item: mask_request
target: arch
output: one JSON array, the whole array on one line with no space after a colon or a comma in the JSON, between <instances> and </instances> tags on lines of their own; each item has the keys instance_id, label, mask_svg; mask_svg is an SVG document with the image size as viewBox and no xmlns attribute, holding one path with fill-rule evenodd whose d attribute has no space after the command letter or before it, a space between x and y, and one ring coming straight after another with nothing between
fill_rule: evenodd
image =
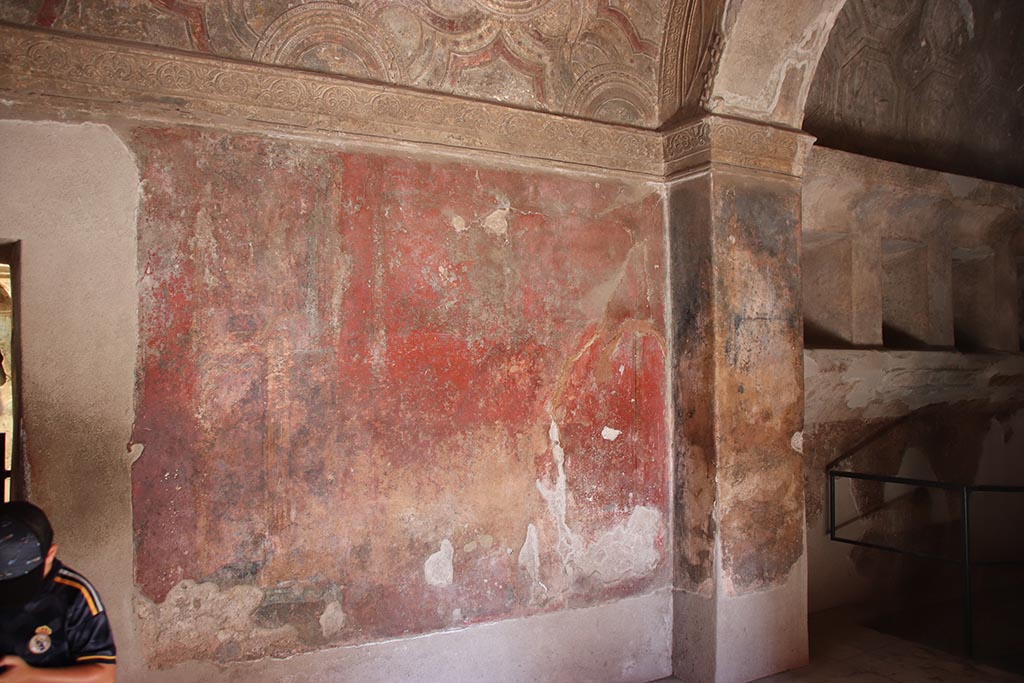
<instances>
[{"instance_id":1,"label":"arch","mask_svg":"<svg viewBox=\"0 0 1024 683\"><path fill-rule=\"evenodd\" d=\"M817 65L836 19L846 0L787 0L784 12L775 0L725 0L720 22L721 50L717 65L709 64L712 74L702 99L706 109L711 113L729 115L794 128L801 127L804 108ZM691 2L694 0L675 0L675 4Z\"/></svg>"}]
</instances>

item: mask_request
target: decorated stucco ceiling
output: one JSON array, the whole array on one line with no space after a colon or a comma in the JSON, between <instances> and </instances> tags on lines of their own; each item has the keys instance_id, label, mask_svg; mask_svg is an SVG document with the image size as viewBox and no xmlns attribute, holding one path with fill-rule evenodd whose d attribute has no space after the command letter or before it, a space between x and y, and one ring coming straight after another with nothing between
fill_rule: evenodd
<instances>
[{"instance_id":1,"label":"decorated stucco ceiling","mask_svg":"<svg viewBox=\"0 0 1024 683\"><path fill-rule=\"evenodd\" d=\"M267 0L0 0L0 19L79 34L120 39L243 60L292 67L480 99L608 122L654 127L686 106L694 107L702 94L721 0L387 0L357 0L350 2Z\"/></svg>"},{"instance_id":2,"label":"decorated stucco ceiling","mask_svg":"<svg viewBox=\"0 0 1024 683\"><path fill-rule=\"evenodd\" d=\"M1019 0L848 0L838 17L820 61L807 103L804 129L818 137L818 144L886 159L1020 185L1024 185L1024 157L1020 153L1024 136L1024 3Z\"/></svg>"}]
</instances>

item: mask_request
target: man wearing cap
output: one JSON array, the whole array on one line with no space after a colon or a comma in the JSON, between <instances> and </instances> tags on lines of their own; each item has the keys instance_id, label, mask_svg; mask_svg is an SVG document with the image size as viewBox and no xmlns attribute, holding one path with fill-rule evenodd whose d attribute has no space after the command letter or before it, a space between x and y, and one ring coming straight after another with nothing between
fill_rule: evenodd
<instances>
[{"instance_id":1,"label":"man wearing cap","mask_svg":"<svg viewBox=\"0 0 1024 683\"><path fill-rule=\"evenodd\" d=\"M89 581L57 560L52 528L42 510L27 502L10 502L0 506L0 683L112 683L115 679L116 653L111 629L100 597Z\"/></svg>"}]
</instances>

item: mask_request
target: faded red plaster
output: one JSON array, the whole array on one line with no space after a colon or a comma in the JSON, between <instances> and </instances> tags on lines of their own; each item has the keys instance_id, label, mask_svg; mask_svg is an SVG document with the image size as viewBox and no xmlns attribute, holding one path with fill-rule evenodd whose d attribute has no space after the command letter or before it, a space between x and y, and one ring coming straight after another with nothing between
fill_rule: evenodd
<instances>
[{"instance_id":1,"label":"faded red plaster","mask_svg":"<svg viewBox=\"0 0 1024 683\"><path fill-rule=\"evenodd\" d=\"M140 230L143 351L135 440L146 448L133 471L137 580L142 593L157 604L183 579L258 588L264 595L247 623L273 630L273 639L246 628L223 645L196 637L193 657L231 659L308 650L328 642L351 642L420 632L618 597L660 581L657 568L607 583L589 567L568 567L556 549L560 529L537 484L553 480L550 422L563 421L568 523L584 549L643 506L667 519L662 236L660 198L642 187L361 154L210 132L144 129L134 133L146 186ZM434 587L425 581L424 563L447 540L454 549L453 584ZM536 528L543 593L518 560L530 524ZM329 637L320 633L320 614L336 599L345 613L344 627ZM151 644L158 665L183 651L156 629ZM615 442L600 438L605 425L623 431ZM660 533L654 540L663 567L666 547Z\"/></svg>"}]
</instances>

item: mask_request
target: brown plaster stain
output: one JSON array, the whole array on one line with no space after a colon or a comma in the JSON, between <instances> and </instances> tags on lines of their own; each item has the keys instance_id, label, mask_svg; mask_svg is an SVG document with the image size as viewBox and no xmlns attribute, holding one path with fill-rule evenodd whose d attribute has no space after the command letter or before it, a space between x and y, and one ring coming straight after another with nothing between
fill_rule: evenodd
<instances>
[{"instance_id":1,"label":"brown plaster stain","mask_svg":"<svg viewBox=\"0 0 1024 683\"><path fill-rule=\"evenodd\" d=\"M674 416L676 441L675 543L676 547L675 586L683 590L710 595L712 588L715 525L714 511L717 471L714 414L714 347L709 341L713 338L711 290L711 253L706 231L710 221L709 181L706 177L676 185L670 198L671 224L685 239L672 239L673 305L677 355L674 392L676 396Z\"/></svg>"},{"instance_id":2,"label":"brown plaster stain","mask_svg":"<svg viewBox=\"0 0 1024 683\"><path fill-rule=\"evenodd\" d=\"M792 435L803 428L803 377L799 282L799 190L792 182L723 173L715 175L713 238L719 255L715 262L716 332L716 357L719 512L723 568L727 591L738 594L761 589L783 582L803 552L803 493L802 458L791 446Z\"/></svg>"},{"instance_id":3,"label":"brown plaster stain","mask_svg":"<svg viewBox=\"0 0 1024 683\"><path fill-rule=\"evenodd\" d=\"M360 154L247 137L186 130L139 129L132 142L142 163L145 191L140 228L142 363L134 441L146 447L132 471L138 601L152 663L163 666L187 658L241 660L433 630L631 595L665 580L667 510L662 229L659 195L641 187ZM451 547L451 580L444 579L428 558ZM562 466L556 467L549 431L553 420L561 427ZM519 560L531 524L536 544L536 566ZM215 609L232 601L231 627L214 630ZM561 518L542 493L562 482ZM613 441L601 435L607 426L621 433ZM561 554L563 539L579 552Z\"/></svg>"}]
</instances>

